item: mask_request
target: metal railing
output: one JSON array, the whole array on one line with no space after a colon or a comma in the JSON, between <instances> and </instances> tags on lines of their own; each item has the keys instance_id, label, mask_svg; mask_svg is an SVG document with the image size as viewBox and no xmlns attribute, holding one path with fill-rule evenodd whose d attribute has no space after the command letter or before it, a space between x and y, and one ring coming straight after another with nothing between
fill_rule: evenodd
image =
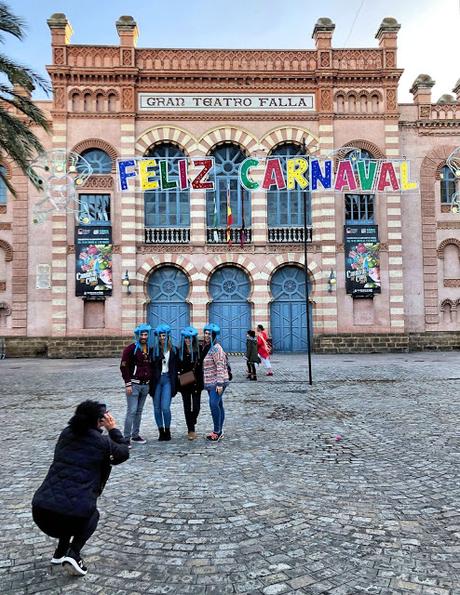
<instances>
[{"instance_id":1,"label":"metal railing","mask_svg":"<svg viewBox=\"0 0 460 595\"><path fill-rule=\"evenodd\" d=\"M145 244L156 244L158 243L173 244L190 243L190 228L145 228Z\"/></svg>"},{"instance_id":2,"label":"metal railing","mask_svg":"<svg viewBox=\"0 0 460 595\"><path fill-rule=\"evenodd\" d=\"M227 232L226 228L207 228L206 241L210 244L222 244L227 243ZM233 244L241 244L241 236L242 230L239 228L230 228L230 239ZM252 230L249 228L244 230L245 236L244 243L252 243Z\"/></svg>"},{"instance_id":3,"label":"metal railing","mask_svg":"<svg viewBox=\"0 0 460 595\"><path fill-rule=\"evenodd\" d=\"M304 227L270 227L268 230L268 241L271 243L300 243L304 242ZM312 243L312 226L307 226L307 242Z\"/></svg>"}]
</instances>

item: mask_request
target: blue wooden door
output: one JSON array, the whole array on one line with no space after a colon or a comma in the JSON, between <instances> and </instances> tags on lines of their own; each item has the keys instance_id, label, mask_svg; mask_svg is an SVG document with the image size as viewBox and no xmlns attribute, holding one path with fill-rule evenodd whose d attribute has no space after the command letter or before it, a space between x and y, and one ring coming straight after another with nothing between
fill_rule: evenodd
<instances>
[{"instance_id":1,"label":"blue wooden door","mask_svg":"<svg viewBox=\"0 0 460 595\"><path fill-rule=\"evenodd\" d=\"M219 325L221 329L221 344L226 352L245 352L247 331L251 328L251 313L248 301L250 290L249 280L246 274L236 267L230 266L217 270L211 277L209 288L212 299L209 315L210 321Z\"/></svg>"},{"instance_id":2,"label":"blue wooden door","mask_svg":"<svg viewBox=\"0 0 460 595\"><path fill-rule=\"evenodd\" d=\"M165 323L171 326L173 342L178 346L180 342L180 330L184 327L189 325L189 304L185 301L189 292L189 282L185 274L179 269L172 266L159 268L152 274L148 282L148 291L151 301L148 307L147 319L149 324L154 328L160 324Z\"/></svg>"},{"instance_id":3,"label":"blue wooden door","mask_svg":"<svg viewBox=\"0 0 460 595\"><path fill-rule=\"evenodd\" d=\"M274 349L276 351L285 352L306 351L307 349L305 285L304 269L292 266L285 266L278 270L272 278L271 285L271 291L274 299L271 305L271 331ZM310 324L311 338L313 335L311 303L310 305Z\"/></svg>"}]
</instances>

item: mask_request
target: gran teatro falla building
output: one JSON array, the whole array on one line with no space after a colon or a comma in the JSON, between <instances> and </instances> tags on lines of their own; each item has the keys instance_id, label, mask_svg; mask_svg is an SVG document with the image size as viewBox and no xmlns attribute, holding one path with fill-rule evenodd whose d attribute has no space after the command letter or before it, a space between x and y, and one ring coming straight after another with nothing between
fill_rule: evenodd
<instances>
[{"instance_id":1,"label":"gran teatro falla building","mask_svg":"<svg viewBox=\"0 0 460 595\"><path fill-rule=\"evenodd\" d=\"M188 323L200 328L210 319L221 324L223 346L230 352L243 351L246 331L260 323L269 328L277 352L306 350L305 238L307 234L308 301L314 350L321 351L378 351L460 347L460 216L456 208L460 179L455 166L455 151L460 145L460 84L437 102L431 96L432 78L422 74L412 83L413 103L398 104L398 84L403 69L397 59L398 22L388 17L377 28L375 48L343 49L333 47L334 22L324 17L313 26L314 49L281 50L137 48L137 22L125 15L116 22L120 44L112 46L71 44L72 27L64 14L54 14L48 21L51 34L52 63L48 68L53 87L53 99L36 102L48 115L53 131L49 137L37 131L48 150L48 164L37 164L59 181L48 180L48 192L66 192L67 209L47 210L43 198L11 163L2 164L19 194L16 199L0 188L0 330L8 355L47 354L51 357L117 354L139 322L170 323L175 334ZM301 154L313 160L333 159L333 169L343 159L383 162L408 160L415 189L405 193L391 188L352 189L246 188L240 183L240 166L248 157L261 164L276 158L281 166ZM148 158L152 162L167 161L170 188L157 190L134 183L120 189L119 162ZM193 189L178 185L180 162L213 158L213 190Z\"/></svg>"}]
</instances>

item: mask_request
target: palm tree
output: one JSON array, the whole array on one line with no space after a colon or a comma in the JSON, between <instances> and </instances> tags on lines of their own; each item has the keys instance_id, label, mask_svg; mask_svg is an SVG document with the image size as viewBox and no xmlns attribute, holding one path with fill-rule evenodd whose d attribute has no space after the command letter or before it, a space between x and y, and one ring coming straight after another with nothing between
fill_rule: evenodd
<instances>
[{"instance_id":1,"label":"palm tree","mask_svg":"<svg viewBox=\"0 0 460 595\"><path fill-rule=\"evenodd\" d=\"M30 95L37 85L48 94L51 88L49 83L42 77L25 66L17 63L0 52L0 78L0 159L7 157L17 164L35 185L37 184L29 169L30 161L45 149L30 128L35 124L49 133L49 124L43 112L32 102ZM0 2L0 43L4 42L5 34L10 34L20 40L24 40L25 32L25 24L23 20L12 13L7 4ZM16 197L14 189L4 174L4 170L0 167L0 175L10 192ZM26 91L26 96L17 92L22 88Z\"/></svg>"}]
</instances>

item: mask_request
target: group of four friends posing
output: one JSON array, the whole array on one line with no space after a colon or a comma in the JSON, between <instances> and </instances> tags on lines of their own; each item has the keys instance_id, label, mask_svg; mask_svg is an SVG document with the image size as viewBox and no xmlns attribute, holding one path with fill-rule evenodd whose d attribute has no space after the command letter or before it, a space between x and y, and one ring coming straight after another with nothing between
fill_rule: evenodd
<instances>
[{"instance_id":1,"label":"group of four friends posing","mask_svg":"<svg viewBox=\"0 0 460 595\"><path fill-rule=\"evenodd\" d=\"M196 425L201 403L201 391L207 389L214 430L206 436L207 441L218 442L223 436L223 428L225 413L222 396L229 383L230 367L225 353L218 341L220 329L217 325L210 323L203 328L203 342L199 342L197 329L189 326L181 330L180 348L173 347L171 336L171 329L167 324L162 324L153 329L147 324L141 324L134 330L135 340L123 350L120 367L125 384L127 410L124 427L124 437L134 443L142 444L146 442L140 434L141 419L145 402L149 393L153 398L154 417L159 433L158 441L171 441L171 400L177 392L181 392L189 441L197 438ZM256 379L255 362L263 361L267 369L267 374L272 375L267 338L263 327L259 324L257 340L254 331L248 331L246 356L248 368L248 378Z\"/></svg>"},{"instance_id":2,"label":"group of four friends posing","mask_svg":"<svg viewBox=\"0 0 460 595\"><path fill-rule=\"evenodd\" d=\"M32 519L46 535L58 539L57 547L50 561L54 565L61 565L72 574L83 577L88 570L81 557L81 550L97 528L99 517L97 501L105 486L113 466L128 460L131 442L146 443L139 434L143 406L149 393L153 396L155 421L159 429L159 440L171 440L171 397L179 390L182 395L189 439L196 439L195 427L200 407L200 396L203 388L207 389L214 428L206 437L210 442L217 442L222 438L225 415L222 396L229 382L229 368L226 354L217 341L220 331L218 325L210 324L204 327L203 344L199 346L197 329L187 327L181 331L181 344L179 350L172 346L170 326L160 325L153 332L149 325L140 325L135 330L135 341L124 349L121 364L127 399L127 412L123 434L117 429L115 420L104 404L89 399L78 405L74 414L58 438L52 463L44 480L35 492L32 501ZM265 336L258 340L263 329L258 328L257 342L266 349L258 352L266 367L268 376L272 374L269 358L269 344ZM248 331L247 342L248 349L253 347L255 337ZM104 428L109 434L103 434Z\"/></svg>"}]
</instances>

